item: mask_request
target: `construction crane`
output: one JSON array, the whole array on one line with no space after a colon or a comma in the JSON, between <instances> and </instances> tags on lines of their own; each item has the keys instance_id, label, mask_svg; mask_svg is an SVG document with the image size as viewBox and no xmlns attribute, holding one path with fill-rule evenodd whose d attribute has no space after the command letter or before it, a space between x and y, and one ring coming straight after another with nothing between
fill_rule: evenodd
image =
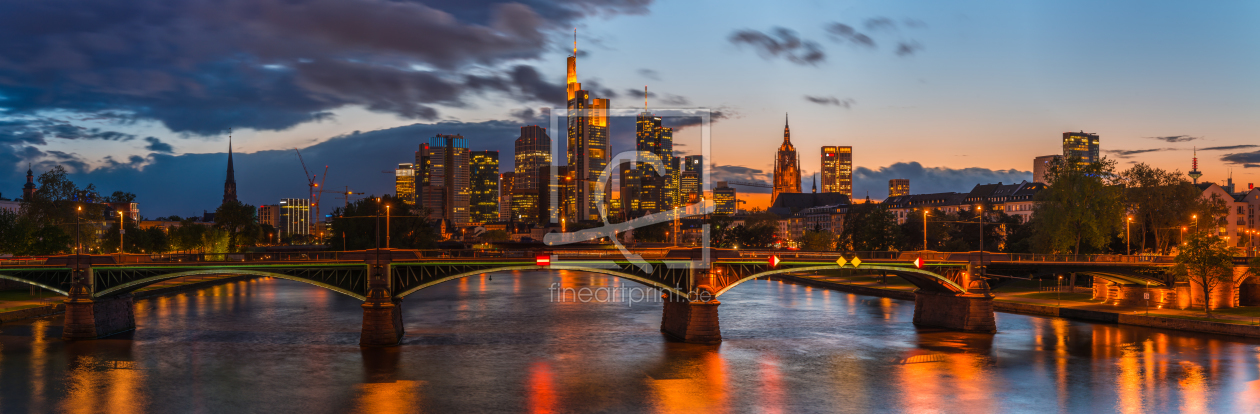
<instances>
[{"instance_id":1,"label":"construction crane","mask_svg":"<svg viewBox=\"0 0 1260 414\"><path fill-rule=\"evenodd\" d=\"M322 187L326 180L327 171L329 167L326 164L323 176L317 184L316 180L319 176L310 174L298 149L294 148L298 156L308 183L310 195L311 206L314 210L314 220L310 220L311 233L323 235L321 231L317 233L314 231L320 217L320 210L319 203L320 197L324 191Z\"/></svg>"},{"instance_id":2,"label":"construction crane","mask_svg":"<svg viewBox=\"0 0 1260 414\"><path fill-rule=\"evenodd\" d=\"M351 196L358 195L363 195L363 192L353 192L349 190L348 186L346 186L345 191L340 194L343 199L344 203L344 209L346 209L342 211L348 210L348 202Z\"/></svg>"}]
</instances>

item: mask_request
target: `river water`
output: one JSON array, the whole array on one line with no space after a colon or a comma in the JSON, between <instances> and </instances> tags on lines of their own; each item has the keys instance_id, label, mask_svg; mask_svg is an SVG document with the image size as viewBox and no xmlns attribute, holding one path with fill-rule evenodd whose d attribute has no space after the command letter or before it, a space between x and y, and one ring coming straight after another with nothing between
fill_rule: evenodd
<instances>
[{"instance_id":1,"label":"river water","mask_svg":"<svg viewBox=\"0 0 1260 414\"><path fill-rule=\"evenodd\" d=\"M723 344L711 346L667 342L659 332L661 304L560 301L550 287L639 287L635 283L600 275L559 272L528 272L474 277L443 284L411 295L403 302L407 334L401 347L361 350L357 345L362 314L359 301L313 286L277 279L251 280L136 302L137 331L98 341L63 343L59 317L0 325L0 412L215 413L219 412L378 413L401 412L469 413L482 412L917 412L997 413L1018 412L1260 412L1260 342L1152 329L998 313L998 335L986 335L915 329L911 323L914 303L853 295L776 281L750 281L723 295L720 310Z\"/></svg>"}]
</instances>

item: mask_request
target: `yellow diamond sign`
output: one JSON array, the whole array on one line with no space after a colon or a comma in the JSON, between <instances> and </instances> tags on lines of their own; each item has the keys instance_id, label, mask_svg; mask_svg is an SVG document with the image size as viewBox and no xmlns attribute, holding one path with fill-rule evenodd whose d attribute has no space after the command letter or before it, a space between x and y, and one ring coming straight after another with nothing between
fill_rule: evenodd
<instances>
[{"instance_id":1,"label":"yellow diamond sign","mask_svg":"<svg viewBox=\"0 0 1260 414\"><path fill-rule=\"evenodd\" d=\"M836 262L838 266L842 267L847 263L846 259L842 256L836 260Z\"/></svg>"},{"instance_id":2,"label":"yellow diamond sign","mask_svg":"<svg viewBox=\"0 0 1260 414\"><path fill-rule=\"evenodd\" d=\"M855 268L860 266L861 262L860 258L856 257L850 262Z\"/></svg>"}]
</instances>

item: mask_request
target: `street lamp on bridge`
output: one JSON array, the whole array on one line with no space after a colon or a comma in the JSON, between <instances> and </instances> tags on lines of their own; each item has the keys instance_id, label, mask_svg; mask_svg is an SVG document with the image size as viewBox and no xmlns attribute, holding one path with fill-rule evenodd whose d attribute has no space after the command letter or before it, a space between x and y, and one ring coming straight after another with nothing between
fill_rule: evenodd
<instances>
[{"instance_id":1,"label":"street lamp on bridge","mask_svg":"<svg viewBox=\"0 0 1260 414\"><path fill-rule=\"evenodd\" d=\"M1131 245L1130 226L1133 220L1132 216L1128 216L1126 222L1126 255L1132 255L1131 249Z\"/></svg>"}]
</instances>

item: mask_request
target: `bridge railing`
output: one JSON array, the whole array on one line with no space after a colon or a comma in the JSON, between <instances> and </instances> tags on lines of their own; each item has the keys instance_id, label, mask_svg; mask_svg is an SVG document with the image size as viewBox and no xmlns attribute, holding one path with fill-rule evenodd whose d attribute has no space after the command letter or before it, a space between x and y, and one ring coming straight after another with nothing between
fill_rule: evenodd
<instances>
[{"instance_id":1,"label":"bridge railing","mask_svg":"<svg viewBox=\"0 0 1260 414\"><path fill-rule=\"evenodd\" d=\"M849 259L856 257L866 260L876 259L897 260L902 258L903 252L891 251L836 251L832 252L812 251L770 250L744 250L742 249L738 251L741 258L767 258L772 255L776 255L781 259L828 259L833 260L842 256ZM936 260L943 260L948 257L944 257Z\"/></svg>"},{"instance_id":2,"label":"bridge railing","mask_svg":"<svg viewBox=\"0 0 1260 414\"><path fill-rule=\"evenodd\" d=\"M1082 255L1072 254L1035 254L1013 253L1002 253L993 256L992 261L1031 262L1080 262L1103 263L1172 263L1174 260L1173 256L1133 255L1102 255L1086 254Z\"/></svg>"},{"instance_id":3,"label":"bridge railing","mask_svg":"<svg viewBox=\"0 0 1260 414\"><path fill-rule=\"evenodd\" d=\"M48 257L13 257L11 258L0 258L0 267L11 266L44 265Z\"/></svg>"}]
</instances>

